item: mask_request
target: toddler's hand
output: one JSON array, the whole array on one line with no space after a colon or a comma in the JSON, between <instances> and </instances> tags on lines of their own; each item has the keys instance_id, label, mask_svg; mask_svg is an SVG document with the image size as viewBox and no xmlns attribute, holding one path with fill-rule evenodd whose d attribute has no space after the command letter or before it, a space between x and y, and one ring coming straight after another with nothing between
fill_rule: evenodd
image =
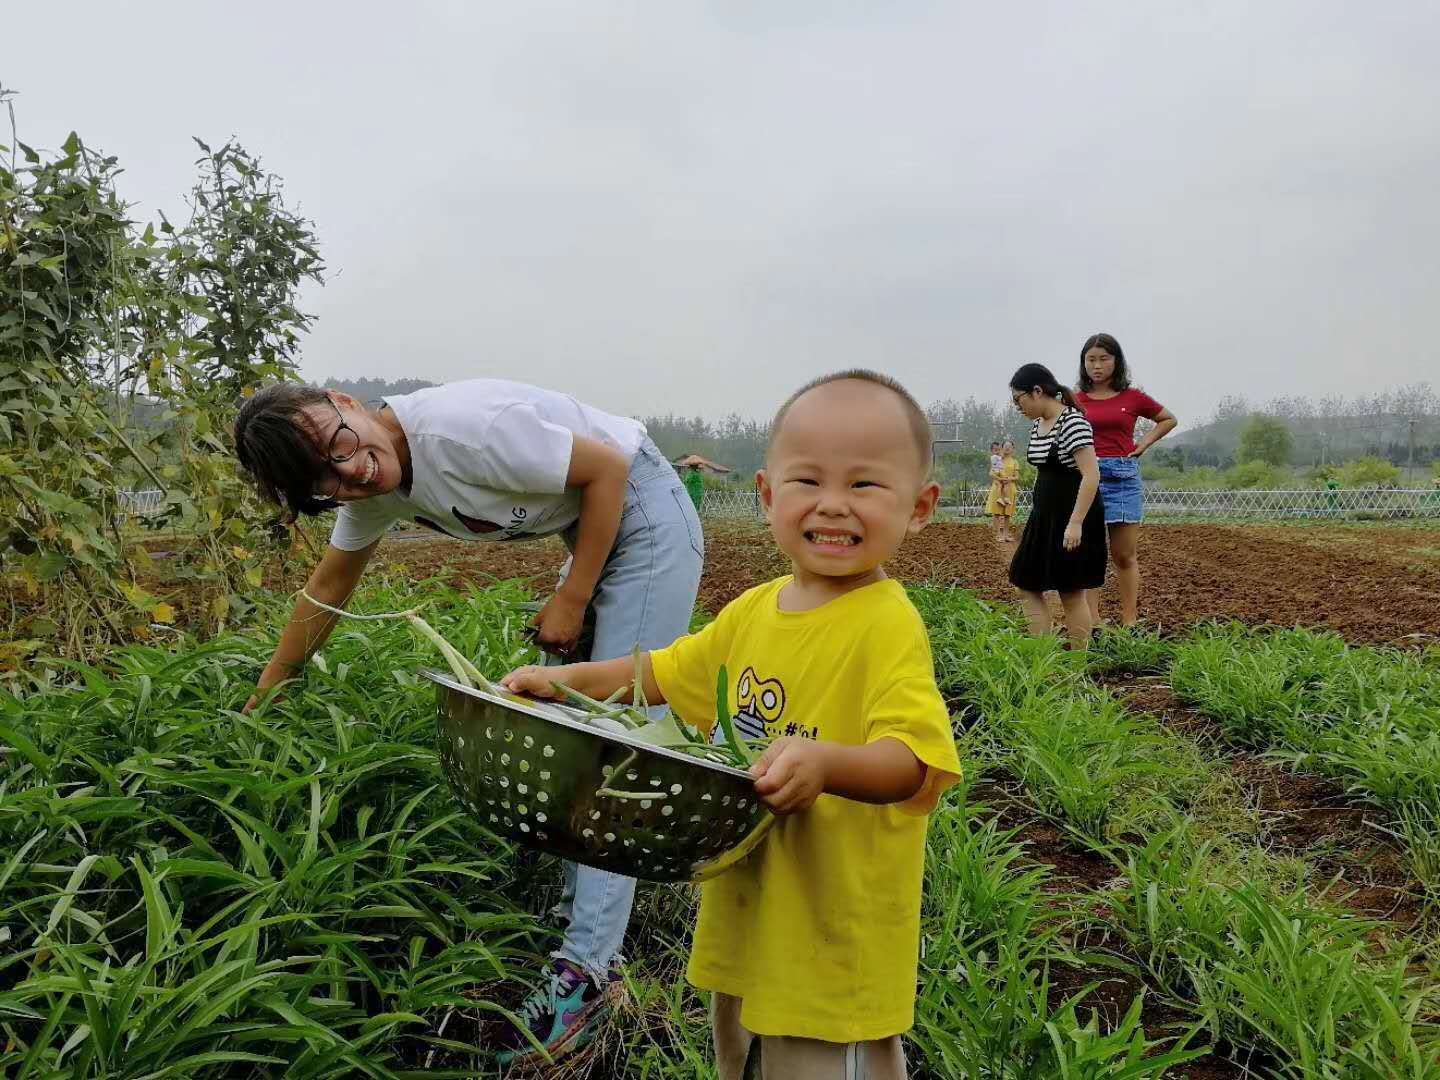
<instances>
[{"instance_id":1,"label":"toddler's hand","mask_svg":"<svg viewBox=\"0 0 1440 1080\"><path fill-rule=\"evenodd\" d=\"M822 745L813 740L796 737L783 737L775 740L751 766L750 772L755 778L755 789L764 804L776 815L785 815L808 810L824 791L826 780L825 753Z\"/></svg>"},{"instance_id":2,"label":"toddler's hand","mask_svg":"<svg viewBox=\"0 0 1440 1080\"><path fill-rule=\"evenodd\" d=\"M499 680L501 686L513 693L524 694L543 699L556 699L562 696L554 687L554 682L568 685L567 676L570 666L552 666L548 667L528 665L516 669Z\"/></svg>"}]
</instances>

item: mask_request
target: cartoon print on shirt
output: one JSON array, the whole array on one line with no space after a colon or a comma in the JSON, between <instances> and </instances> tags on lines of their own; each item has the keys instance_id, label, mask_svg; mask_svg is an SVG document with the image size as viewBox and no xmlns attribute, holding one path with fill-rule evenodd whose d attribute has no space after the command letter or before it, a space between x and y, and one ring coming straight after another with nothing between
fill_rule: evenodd
<instances>
[{"instance_id":1,"label":"cartoon print on shirt","mask_svg":"<svg viewBox=\"0 0 1440 1080\"><path fill-rule=\"evenodd\" d=\"M762 738L768 734L775 736L783 734L814 739L818 737L818 728L811 728L792 722L782 729L780 725L787 702L784 686L779 679L761 679L751 667L746 667L736 685L736 702L738 707L732 719L738 733L748 739Z\"/></svg>"}]
</instances>

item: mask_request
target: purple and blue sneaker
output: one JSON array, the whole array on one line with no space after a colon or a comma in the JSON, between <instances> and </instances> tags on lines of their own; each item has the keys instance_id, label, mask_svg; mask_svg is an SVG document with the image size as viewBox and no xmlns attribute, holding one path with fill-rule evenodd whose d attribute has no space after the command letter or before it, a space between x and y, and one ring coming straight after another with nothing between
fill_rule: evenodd
<instances>
[{"instance_id":1,"label":"purple and blue sneaker","mask_svg":"<svg viewBox=\"0 0 1440 1080\"><path fill-rule=\"evenodd\" d=\"M603 1018L605 1011L620 996L622 983L618 972L612 968L603 986L598 985L578 967L567 960L554 959L546 975L545 982L524 1001L517 1014L522 1025L552 1058L558 1058L589 1043ZM511 1026L502 1037L498 1059L501 1064L543 1058L541 1054L520 1028Z\"/></svg>"}]
</instances>

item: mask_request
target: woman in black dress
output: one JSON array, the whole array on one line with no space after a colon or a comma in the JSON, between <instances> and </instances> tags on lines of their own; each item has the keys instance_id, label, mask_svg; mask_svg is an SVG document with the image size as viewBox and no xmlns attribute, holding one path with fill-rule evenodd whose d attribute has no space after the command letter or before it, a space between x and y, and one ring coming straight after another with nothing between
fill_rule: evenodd
<instances>
[{"instance_id":1,"label":"woman in black dress","mask_svg":"<svg viewBox=\"0 0 1440 1080\"><path fill-rule=\"evenodd\" d=\"M1089 644L1092 622L1085 591L1103 585L1107 559L1106 532L1092 428L1069 390L1058 383L1048 368L1034 363L1022 366L1010 380L1012 403L1032 422L1026 459L1038 469L1032 509L1010 567L1010 581L1019 589L1032 634L1049 634L1053 621L1043 593L1051 589L1059 593L1072 650L1085 650Z\"/></svg>"}]
</instances>

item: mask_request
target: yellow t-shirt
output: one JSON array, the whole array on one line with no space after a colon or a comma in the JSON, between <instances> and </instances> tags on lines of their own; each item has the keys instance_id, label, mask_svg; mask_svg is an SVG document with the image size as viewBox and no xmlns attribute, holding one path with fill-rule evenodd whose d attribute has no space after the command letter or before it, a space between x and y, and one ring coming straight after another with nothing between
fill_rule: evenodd
<instances>
[{"instance_id":1,"label":"yellow t-shirt","mask_svg":"<svg viewBox=\"0 0 1440 1080\"><path fill-rule=\"evenodd\" d=\"M651 655L657 682L677 715L707 730L714 724L716 672L725 664L737 728L858 745L889 736L909 746L928 769L922 790L904 805L874 806L823 794L809 811L781 818L755 853L729 872L705 884L687 977L697 987L743 998L741 1021L751 1032L845 1042L885 1038L913 1027L919 944L919 923L927 816L960 769L947 710L935 684L930 646L923 622L901 586L890 579L864 587L807 612L781 612L776 601L788 577L752 589L725 607L713 624Z\"/></svg>"}]
</instances>

